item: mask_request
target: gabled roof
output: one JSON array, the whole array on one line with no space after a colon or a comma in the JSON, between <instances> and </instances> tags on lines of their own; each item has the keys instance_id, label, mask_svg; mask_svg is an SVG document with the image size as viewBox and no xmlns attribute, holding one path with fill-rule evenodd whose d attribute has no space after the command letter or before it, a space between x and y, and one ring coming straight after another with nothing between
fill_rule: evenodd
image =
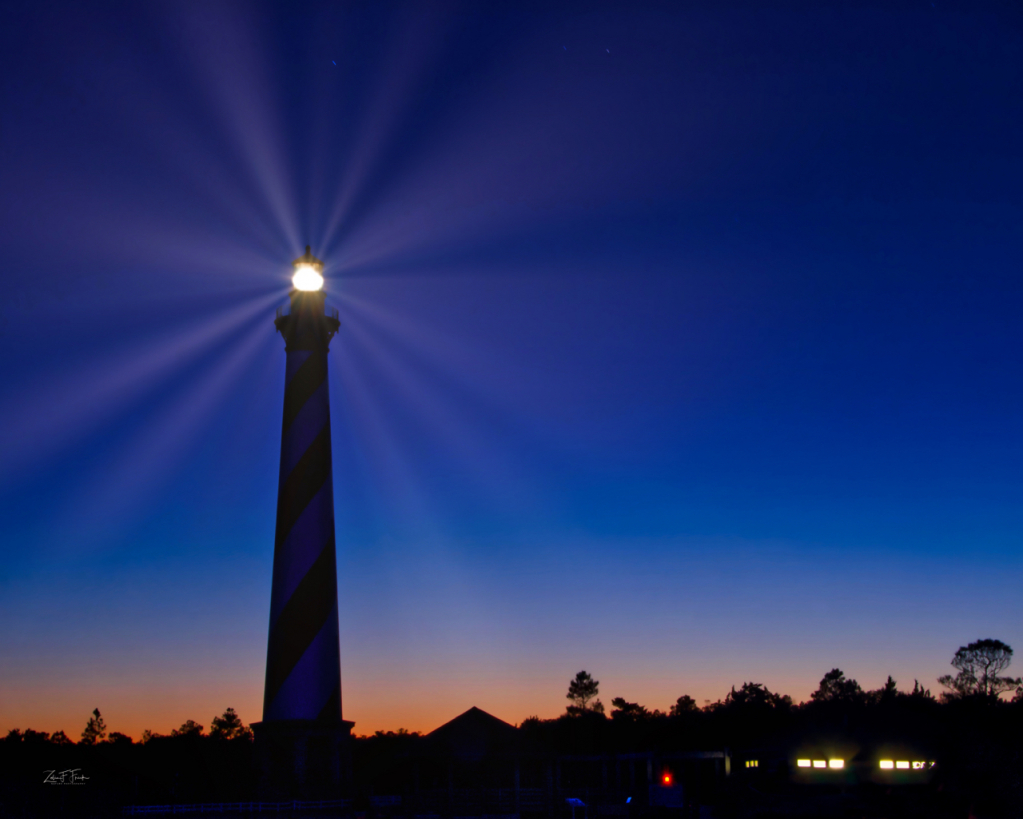
<instances>
[{"instance_id":1,"label":"gabled roof","mask_svg":"<svg viewBox=\"0 0 1023 819\"><path fill-rule=\"evenodd\" d=\"M467 760L481 759L486 756L503 754L515 750L519 741L519 731L513 726L475 706L426 735L425 742L432 752L448 755Z\"/></svg>"}]
</instances>

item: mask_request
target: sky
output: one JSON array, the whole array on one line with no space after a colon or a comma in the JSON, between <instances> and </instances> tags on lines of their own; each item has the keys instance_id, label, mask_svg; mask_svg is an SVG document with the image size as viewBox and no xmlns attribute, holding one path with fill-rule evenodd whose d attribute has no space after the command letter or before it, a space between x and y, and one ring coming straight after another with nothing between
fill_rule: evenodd
<instances>
[{"instance_id":1,"label":"sky","mask_svg":"<svg viewBox=\"0 0 1023 819\"><path fill-rule=\"evenodd\" d=\"M1023 649L1023 382L1023 198L1023 9L980 2L383 3L36 3L0 4L0 617L0 729L64 730L75 739L96 707L110 728L137 737L236 709L246 723L260 719L268 623L285 351L272 320L289 292L290 263L308 244L325 263L327 303L340 311L330 369L344 716L360 735L400 727L427 732L474 705L513 723L564 713L568 681L582 668L600 681L600 693L665 710L683 693L711 703L748 680L804 701L834 666L874 689L891 673L902 689L937 686L958 646L989 636Z\"/></svg>"}]
</instances>

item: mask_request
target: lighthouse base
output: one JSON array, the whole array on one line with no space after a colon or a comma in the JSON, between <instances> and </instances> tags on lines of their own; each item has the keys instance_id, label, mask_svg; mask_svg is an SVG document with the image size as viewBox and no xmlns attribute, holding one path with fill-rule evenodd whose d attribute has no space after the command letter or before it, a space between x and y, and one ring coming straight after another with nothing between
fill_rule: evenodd
<instances>
[{"instance_id":1,"label":"lighthouse base","mask_svg":"<svg viewBox=\"0 0 1023 819\"><path fill-rule=\"evenodd\" d=\"M284 720L271 722L253 723L256 759L260 772L260 797L264 799L337 799L349 796L351 780L351 732L354 722L348 721L325 723L309 720Z\"/></svg>"}]
</instances>

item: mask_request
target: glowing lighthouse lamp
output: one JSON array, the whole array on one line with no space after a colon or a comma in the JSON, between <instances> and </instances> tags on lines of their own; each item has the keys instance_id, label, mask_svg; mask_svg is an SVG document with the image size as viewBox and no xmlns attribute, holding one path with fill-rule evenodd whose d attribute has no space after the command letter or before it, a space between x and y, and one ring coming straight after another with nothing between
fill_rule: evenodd
<instances>
[{"instance_id":1,"label":"glowing lighthouse lamp","mask_svg":"<svg viewBox=\"0 0 1023 819\"><path fill-rule=\"evenodd\" d=\"M292 280L295 289L299 291L318 291L322 289L324 282L322 274L323 268L323 263L311 254L310 246L306 245L306 254L294 260L293 265L295 271Z\"/></svg>"}]
</instances>

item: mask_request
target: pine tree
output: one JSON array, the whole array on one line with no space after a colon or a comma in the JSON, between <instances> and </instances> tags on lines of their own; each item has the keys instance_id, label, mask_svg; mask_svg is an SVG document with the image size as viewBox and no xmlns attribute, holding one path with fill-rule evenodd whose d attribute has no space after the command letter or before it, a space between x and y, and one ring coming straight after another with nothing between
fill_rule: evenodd
<instances>
[{"instance_id":1,"label":"pine tree","mask_svg":"<svg viewBox=\"0 0 1023 819\"><path fill-rule=\"evenodd\" d=\"M251 739L251 730L245 726L233 708L228 707L221 717L214 717L211 723L210 737L226 739L237 739L244 738Z\"/></svg>"},{"instance_id":2,"label":"pine tree","mask_svg":"<svg viewBox=\"0 0 1023 819\"><path fill-rule=\"evenodd\" d=\"M577 715L587 712L604 713L604 707L600 700L591 703L598 693L599 689L599 682L593 679L589 673L584 670L577 673L576 677L570 682L566 696L572 703L567 710L569 714Z\"/></svg>"},{"instance_id":3,"label":"pine tree","mask_svg":"<svg viewBox=\"0 0 1023 819\"><path fill-rule=\"evenodd\" d=\"M106 734L106 726L104 721L98 708L93 710L93 715L89 720L86 727L82 732L80 744L89 745L93 745L105 738Z\"/></svg>"}]
</instances>

